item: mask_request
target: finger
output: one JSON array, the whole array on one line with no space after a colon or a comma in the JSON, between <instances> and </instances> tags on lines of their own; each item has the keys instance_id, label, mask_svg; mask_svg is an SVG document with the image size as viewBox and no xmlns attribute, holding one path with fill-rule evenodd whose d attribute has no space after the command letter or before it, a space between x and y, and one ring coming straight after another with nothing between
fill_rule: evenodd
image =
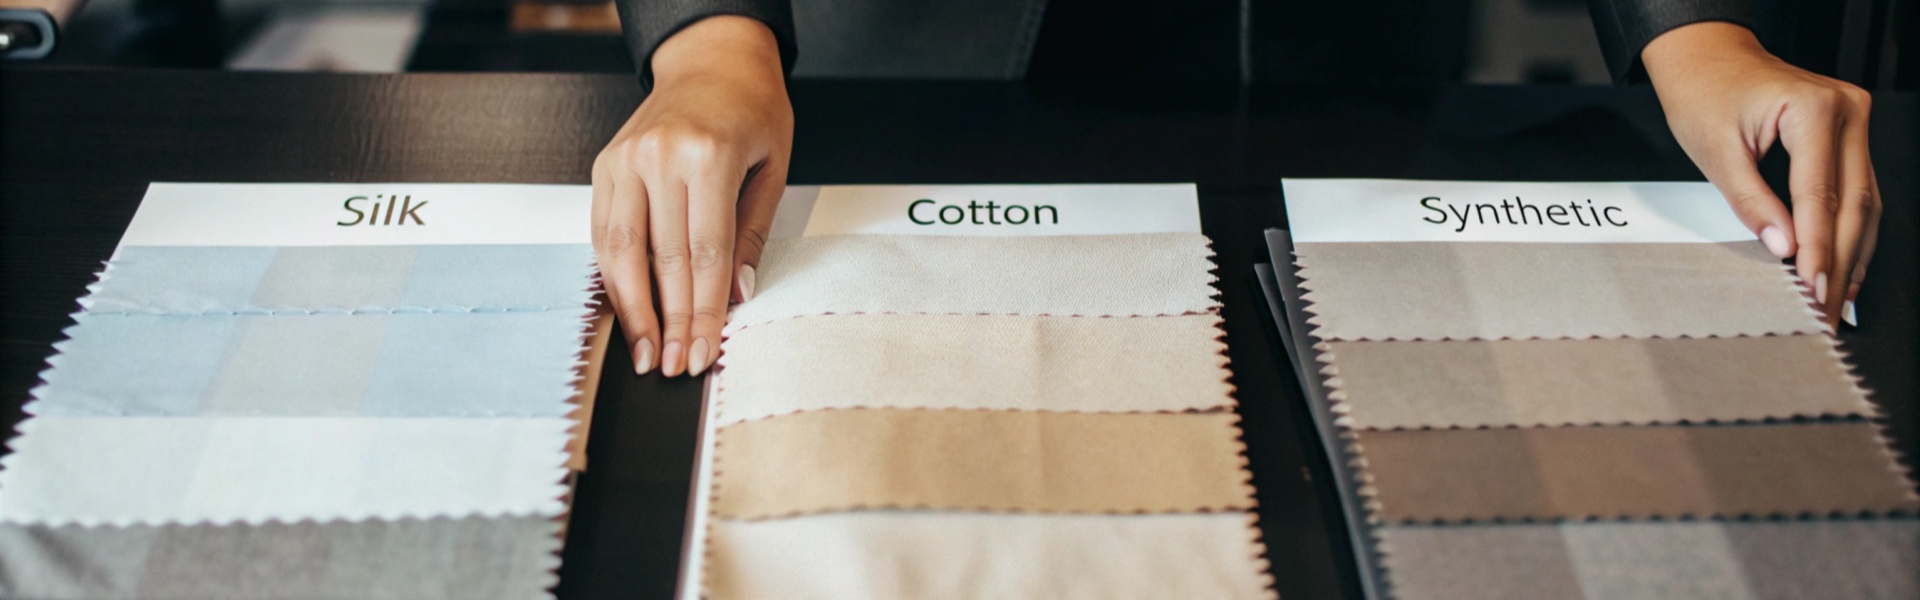
<instances>
[{"instance_id":1,"label":"finger","mask_svg":"<svg viewBox=\"0 0 1920 600\"><path fill-rule=\"evenodd\" d=\"M1756 158L1736 139L1730 139L1697 161L1704 174L1728 202L1740 220L1775 256L1783 259L1793 256L1795 252L1793 217L1758 172Z\"/></svg>"},{"instance_id":2,"label":"finger","mask_svg":"<svg viewBox=\"0 0 1920 600\"><path fill-rule=\"evenodd\" d=\"M633 355L635 374L644 374L652 369L658 355L658 321L653 306L649 265L646 258L648 222L648 197L643 182L626 166L611 166L595 176L596 213L605 225L595 237L599 241L596 253L603 276L603 283Z\"/></svg>"},{"instance_id":3,"label":"finger","mask_svg":"<svg viewBox=\"0 0 1920 600\"><path fill-rule=\"evenodd\" d=\"M1829 285L1847 281L1842 274L1834 273L1836 226L1842 203L1840 198L1838 154L1839 130L1834 113L1829 110L1810 109L1802 113L1782 115L1781 141L1790 155L1789 180L1797 242L1796 270L1809 286L1829 325L1833 324L1839 308L1837 298L1844 294L1843 285Z\"/></svg>"},{"instance_id":4,"label":"finger","mask_svg":"<svg viewBox=\"0 0 1920 600\"><path fill-rule=\"evenodd\" d=\"M787 172L786 158L782 156L771 157L749 176L742 191L736 220L735 265L735 280L732 297L735 302L749 301L753 296L756 284L756 270L770 234L771 226L784 191Z\"/></svg>"},{"instance_id":5,"label":"finger","mask_svg":"<svg viewBox=\"0 0 1920 600\"><path fill-rule=\"evenodd\" d=\"M1855 302L1877 247L1877 236L1883 204L1876 177L1872 184L1872 196L1875 200L1868 211L1869 217L1862 234L1859 253L1854 266L1846 299L1850 302Z\"/></svg>"},{"instance_id":6,"label":"finger","mask_svg":"<svg viewBox=\"0 0 1920 600\"><path fill-rule=\"evenodd\" d=\"M702 374L718 354L721 329L725 323L733 273L735 240L734 221L744 168L721 168L725 163L708 163L707 171L689 184L688 232L693 286L693 317L688 350L689 374Z\"/></svg>"},{"instance_id":7,"label":"finger","mask_svg":"<svg viewBox=\"0 0 1920 600\"><path fill-rule=\"evenodd\" d=\"M662 331L661 372L669 376L678 376L686 371L688 339L692 318L693 300L692 280L689 266L687 189L684 180L673 177L660 176L647 178L650 201L650 228L653 256L652 265L658 294Z\"/></svg>"}]
</instances>

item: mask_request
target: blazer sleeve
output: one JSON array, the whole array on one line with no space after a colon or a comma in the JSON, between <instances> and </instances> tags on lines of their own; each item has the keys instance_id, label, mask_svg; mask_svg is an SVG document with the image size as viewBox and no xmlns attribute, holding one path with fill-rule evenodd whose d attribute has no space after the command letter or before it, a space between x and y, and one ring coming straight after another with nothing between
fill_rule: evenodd
<instances>
[{"instance_id":1,"label":"blazer sleeve","mask_svg":"<svg viewBox=\"0 0 1920 600\"><path fill-rule=\"evenodd\" d=\"M1663 33L1682 26L1705 21L1723 21L1754 29L1755 0L1588 0L1594 26L1611 75L1616 83L1632 83L1646 80L1640 54L1647 44Z\"/></svg>"},{"instance_id":2,"label":"blazer sleeve","mask_svg":"<svg viewBox=\"0 0 1920 600\"><path fill-rule=\"evenodd\" d=\"M652 54L664 41L680 30L704 18L725 15L736 15L755 19L767 25L777 38L784 70L790 75L797 55L793 14L789 0L615 0L626 43L630 50L643 90L650 90L653 82L650 61Z\"/></svg>"}]
</instances>

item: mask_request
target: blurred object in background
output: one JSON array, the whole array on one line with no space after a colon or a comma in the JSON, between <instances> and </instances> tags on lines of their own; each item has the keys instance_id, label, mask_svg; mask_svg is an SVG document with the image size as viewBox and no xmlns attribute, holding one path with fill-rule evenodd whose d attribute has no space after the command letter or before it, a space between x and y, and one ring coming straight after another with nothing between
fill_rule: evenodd
<instances>
[{"instance_id":1,"label":"blurred object in background","mask_svg":"<svg viewBox=\"0 0 1920 600\"><path fill-rule=\"evenodd\" d=\"M499 71L636 73L610 0L574 1L542 0L437 0L427 10L424 26L407 67L407 71Z\"/></svg>"},{"instance_id":2,"label":"blurred object in background","mask_svg":"<svg viewBox=\"0 0 1920 600\"><path fill-rule=\"evenodd\" d=\"M60 30L84 4L86 0L0 0L0 58L11 60L35 60L49 55L57 44L60 36Z\"/></svg>"},{"instance_id":3,"label":"blurred object in background","mask_svg":"<svg viewBox=\"0 0 1920 600\"><path fill-rule=\"evenodd\" d=\"M512 3L511 30L517 33L578 33L608 35L619 35L622 31L617 11L612 2L605 0L520 0Z\"/></svg>"},{"instance_id":4,"label":"blurred object in background","mask_svg":"<svg viewBox=\"0 0 1920 600\"><path fill-rule=\"evenodd\" d=\"M1598 49L1599 44L1585 0L1480 0L1475 8L1471 34L1470 65L1465 78L1472 83L1572 83L1602 85L1610 83L1611 78L1605 61Z\"/></svg>"},{"instance_id":5,"label":"blurred object in background","mask_svg":"<svg viewBox=\"0 0 1920 600\"><path fill-rule=\"evenodd\" d=\"M275 9L249 40L237 48L227 62L229 69L240 70L371 72L400 72L412 53L415 39L421 27L424 5L420 3L383 3L379 4L301 4Z\"/></svg>"}]
</instances>

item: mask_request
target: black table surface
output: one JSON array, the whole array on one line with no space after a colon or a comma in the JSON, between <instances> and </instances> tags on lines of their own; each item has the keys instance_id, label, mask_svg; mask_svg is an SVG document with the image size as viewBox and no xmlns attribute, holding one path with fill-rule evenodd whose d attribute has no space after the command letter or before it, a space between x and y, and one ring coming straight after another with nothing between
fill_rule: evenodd
<instances>
[{"instance_id":1,"label":"black table surface","mask_svg":"<svg viewBox=\"0 0 1920 600\"><path fill-rule=\"evenodd\" d=\"M1287 598L1357 597L1357 582L1324 458L1293 375L1265 315L1251 265L1265 261L1261 230L1286 224L1279 186L1282 177L1383 177L1476 180L1698 180L1700 176L1669 135L1650 90L1566 87L1347 87L1198 88L1160 83L1013 84L801 81L791 86L797 121L792 183L890 183L1198 182L1204 229L1215 241L1230 356L1264 536L1278 589ZM613 75L355 75L0 69L0 303L0 425L9 430L85 287L111 252L150 181L307 182L495 182L588 183L590 160L642 97L632 77ZM667 597L675 587L696 444L700 383L609 368L600 386L586 472L579 482L558 590L562 598ZM1864 326L1839 334L1878 403L1897 448L1914 456L1920 375L1920 271L1916 271L1916 199L1920 191L1920 95L1877 95L1871 136L1886 208L1879 250L1858 305ZM1763 169L1779 189L1786 169L1777 150ZM630 356L616 345L608 360L623 365Z\"/></svg>"}]
</instances>

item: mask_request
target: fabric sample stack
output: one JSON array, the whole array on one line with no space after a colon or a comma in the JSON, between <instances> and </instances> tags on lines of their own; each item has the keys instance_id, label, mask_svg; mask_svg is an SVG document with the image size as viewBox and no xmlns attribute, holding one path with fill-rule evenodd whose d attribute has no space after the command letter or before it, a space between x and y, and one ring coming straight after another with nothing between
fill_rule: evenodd
<instances>
[{"instance_id":1,"label":"fabric sample stack","mask_svg":"<svg viewBox=\"0 0 1920 600\"><path fill-rule=\"evenodd\" d=\"M1907 598L1920 597L1920 523L1913 488L1873 422L1876 412L1791 275L1756 240L1728 242L1640 243L1425 241L1295 242L1294 249L1326 388L1364 499L1392 596L1407 600L1486 598Z\"/></svg>"},{"instance_id":2,"label":"fabric sample stack","mask_svg":"<svg viewBox=\"0 0 1920 600\"><path fill-rule=\"evenodd\" d=\"M821 235L773 241L760 264L758 294L733 312L709 417L714 438L701 560L700 595L710 598L1272 598L1223 352L1208 240L1200 234L1151 234L993 238L896 235Z\"/></svg>"},{"instance_id":3,"label":"fabric sample stack","mask_svg":"<svg viewBox=\"0 0 1920 600\"><path fill-rule=\"evenodd\" d=\"M594 286L591 248L584 244L182 246L123 244L92 288L27 410L30 414L0 465L0 596L11 598L549 598L560 542L577 380Z\"/></svg>"}]
</instances>

